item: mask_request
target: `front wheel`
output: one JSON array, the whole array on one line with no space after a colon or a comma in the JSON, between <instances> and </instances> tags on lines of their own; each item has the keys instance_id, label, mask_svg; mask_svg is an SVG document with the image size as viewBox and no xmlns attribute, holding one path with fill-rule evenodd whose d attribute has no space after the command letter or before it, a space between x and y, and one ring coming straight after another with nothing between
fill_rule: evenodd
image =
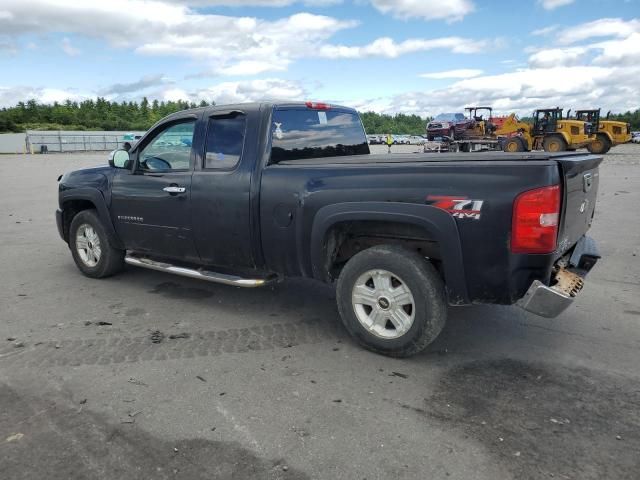
<instances>
[{"instance_id":1,"label":"front wheel","mask_svg":"<svg viewBox=\"0 0 640 480\"><path fill-rule=\"evenodd\" d=\"M114 248L110 244L104 228L95 210L84 210L75 215L71 223L69 234L69 245L74 260L77 266L84 275L93 278L101 278L113 275L123 269L125 251Z\"/></svg>"},{"instance_id":2,"label":"front wheel","mask_svg":"<svg viewBox=\"0 0 640 480\"><path fill-rule=\"evenodd\" d=\"M438 336L444 326L447 313L443 282L433 265L417 253L394 245L381 245L364 250L351 258L341 272L337 286L337 304L344 325L351 335L364 347L375 352L395 357L406 357L422 351Z\"/></svg>"},{"instance_id":3,"label":"front wheel","mask_svg":"<svg viewBox=\"0 0 640 480\"><path fill-rule=\"evenodd\" d=\"M549 152L553 153L566 151L568 146L566 142L562 136L558 135L552 135L550 136L546 136L543 141L543 148L545 152Z\"/></svg>"}]
</instances>

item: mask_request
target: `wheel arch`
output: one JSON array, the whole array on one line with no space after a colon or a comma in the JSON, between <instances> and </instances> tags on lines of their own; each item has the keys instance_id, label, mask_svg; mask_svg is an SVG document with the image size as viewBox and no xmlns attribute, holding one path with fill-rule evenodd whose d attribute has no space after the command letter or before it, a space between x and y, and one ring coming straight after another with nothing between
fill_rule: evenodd
<instances>
[{"instance_id":1,"label":"wheel arch","mask_svg":"<svg viewBox=\"0 0 640 480\"><path fill-rule=\"evenodd\" d=\"M112 223L105 199L98 190L87 188L75 189L71 192L63 196L60 202L63 218L63 233L65 241L69 242L69 231L73 218L81 211L89 209L95 209L100 220L108 237L109 241L114 247L122 249L123 245L118 236Z\"/></svg>"},{"instance_id":2,"label":"wheel arch","mask_svg":"<svg viewBox=\"0 0 640 480\"><path fill-rule=\"evenodd\" d=\"M334 278L332 274L333 263L346 239L344 237L345 229L354 224L358 227L368 226L371 230L367 231L382 240L377 244L403 244L411 248L421 244L435 246L428 251L422 251L423 256L436 255L431 257L440 264L448 298L450 304L465 304L469 302L460 238L456 222L450 214L434 206L393 202L350 202L330 205L319 210L314 218L311 237L310 254L313 277L325 282L331 282ZM380 235L380 228L390 228L386 235Z\"/></svg>"}]
</instances>

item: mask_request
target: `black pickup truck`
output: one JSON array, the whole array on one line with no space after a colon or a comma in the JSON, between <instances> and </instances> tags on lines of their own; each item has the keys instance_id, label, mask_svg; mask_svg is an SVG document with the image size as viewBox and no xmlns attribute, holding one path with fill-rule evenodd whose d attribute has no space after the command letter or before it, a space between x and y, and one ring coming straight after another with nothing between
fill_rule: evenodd
<instances>
[{"instance_id":1,"label":"black pickup truck","mask_svg":"<svg viewBox=\"0 0 640 480\"><path fill-rule=\"evenodd\" d=\"M447 306L481 303L516 304L536 314L553 318L566 308L583 286L583 278L599 258L595 243L585 235L593 220L601 157L574 153L555 154L541 153L370 154L362 123L354 109L309 102L305 103L263 103L208 107L174 113L153 126L130 151L112 151L108 165L66 173L59 178L59 208L56 214L59 233L68 244L78 268L88 277L99 278L115 274L127 264L242 287L256 287L288 277L308 277L336 285L338 309L346 329L366 348L395 357L418 353L437 337L446 322Z\"/></svg>"}]
</instances>

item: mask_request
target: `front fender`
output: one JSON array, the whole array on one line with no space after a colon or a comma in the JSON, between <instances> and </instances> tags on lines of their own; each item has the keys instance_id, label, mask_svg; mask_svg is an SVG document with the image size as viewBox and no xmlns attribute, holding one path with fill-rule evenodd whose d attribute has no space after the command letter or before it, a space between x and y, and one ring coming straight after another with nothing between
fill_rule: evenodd
<instances>
[{"instance_id":1,"label":"front fender","mask_svg":"<svg viewBox=\"0 0 640 480\"><path fill-rule=\"evenodd\" d=\"M314 217L311 240L311 257L313 276L324 281L324 260L328 254L325 239L328 232L336 224L347 221L378 221L411 224L424 229L434 241L438 242L442 258L444 277L449 303L455 305L470 303L467 288L460 238L456 222L449 213L434 206L394 202L346 202L327 206L320 209Z\"/></svg>"},{"instance_id":2,"label":"front fender","mask_svg":"<svg viewBox=\"0 0 640 480\"><path fill-rule=\"evenodd\" d=\"M81 200L90 202L94 205L102 224L109 239L110 244L115 248L124 249L124 247L114 228L106 201L101 191L95 188L85 187L76 187L68 189L61 189L60 196L60 208L65 212L65 204L77 200Z\"/></svg>"}]
</instances>

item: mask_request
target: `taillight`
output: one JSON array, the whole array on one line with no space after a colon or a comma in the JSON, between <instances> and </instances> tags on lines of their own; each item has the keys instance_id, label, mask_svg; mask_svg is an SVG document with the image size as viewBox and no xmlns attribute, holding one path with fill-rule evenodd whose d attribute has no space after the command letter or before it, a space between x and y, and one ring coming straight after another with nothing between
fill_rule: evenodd
<instances>
[{"instance_id":1,"label":"taillight","mask_svg":"<svg viewBox=\"0 0 640 480\"><path fill-rule=\"evenodd\" d=\"M552 253L556 248L560 210L560 185L552 185L524 192L517 196L514 202L512 224L511 251L515 253Z\"/></svg>"},{"instance_id":2,"label":"taillight","mask_svg":"<svg viewBox=\"0 0 640 480\"><path fill-rule=\"evenodd\" d=\"M304 102L308 109L309 108L317 110L327 110L331 109L331 105L326 103L307 101L309 102Z\"/></svg>"}]
</instances>

